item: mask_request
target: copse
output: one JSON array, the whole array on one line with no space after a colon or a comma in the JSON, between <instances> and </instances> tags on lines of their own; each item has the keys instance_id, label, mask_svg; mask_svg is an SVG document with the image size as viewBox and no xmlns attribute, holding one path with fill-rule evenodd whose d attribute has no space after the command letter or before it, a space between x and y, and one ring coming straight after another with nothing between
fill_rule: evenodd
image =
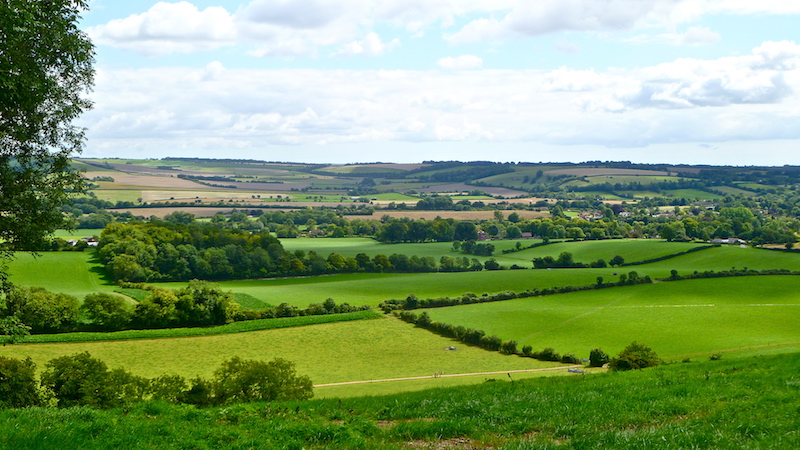
<instances>
[{"instance_id":1,"label":"copse","mask_svg":"<svg viewBox=\"0 0 800 450\"><path fill-rule=\"evenodd\" d=\"M32 332L39 333L69 331L77 325L79 310L79 302L76 298L66 294L51 292L39 287L14 286L6 295L5 301L0 310L0 317L15 317L25 325L30 327Z\"/></svg>"}]
</instances>

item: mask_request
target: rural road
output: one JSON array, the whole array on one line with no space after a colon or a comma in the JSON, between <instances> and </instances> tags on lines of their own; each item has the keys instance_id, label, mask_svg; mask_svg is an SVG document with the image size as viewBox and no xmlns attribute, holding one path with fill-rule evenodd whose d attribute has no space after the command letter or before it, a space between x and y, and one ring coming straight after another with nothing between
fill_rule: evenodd
<instances>
[{"instance_id":1,"label":"rural road","mask_svg":"<svg viewBox=\"0 0 800 450\"><path fill-rule=\"evenodd\" d=\"M415 380L437 378L461 377L465 376L490 375L535 372L565 370L573 368L583 368L583 365L571 365L567 366L561 366L548 368L532 369L509 370L505 371L481 372L468 373L450 374L439 374L424 376L407 377L397 378L381 379L354 381L341 382L321 384L314 385L315 388L320 387L360 384L386 382Z\"/></svg>"}]
</instances>

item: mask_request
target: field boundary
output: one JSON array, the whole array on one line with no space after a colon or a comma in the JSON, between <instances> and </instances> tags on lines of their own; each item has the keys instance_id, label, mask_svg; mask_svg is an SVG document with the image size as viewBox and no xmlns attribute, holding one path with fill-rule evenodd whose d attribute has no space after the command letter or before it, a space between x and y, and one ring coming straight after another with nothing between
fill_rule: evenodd
<instances>
[{"instance_id":1,"label":"field boundary","mask_svg":"<svg viewBox=\"0 0 800 450\"><path fill-rule=\"evenodd\" d=\"M404 377L383 379L365 380L341 382L329 383L314 385L314 388L336 386L387 382L421 380L425 379L446 378L486 375L495 375L517 373L524 373L563 370L586 367L582 365L568 365L562 366L532 369L522 369L502 371L479 372L469 373L445 374L436 374L424 376Z\"/></svg>"},{"instance_id":2,"label":"field boundary","mask_svg":"<svg viewBox=\"0 0 800 450\"><path fill-rule=\"evenodd\" d=\"M349 313L291 317L242 321L220 326L210 327L194 327L115 331L117 332L83 332L29 335L18 340L17 344L76 343L133 340L184 338L232 334L332 323L365 320L384 319L385 315L373 310L365 310Z\"/></svg>"}]
</instances>

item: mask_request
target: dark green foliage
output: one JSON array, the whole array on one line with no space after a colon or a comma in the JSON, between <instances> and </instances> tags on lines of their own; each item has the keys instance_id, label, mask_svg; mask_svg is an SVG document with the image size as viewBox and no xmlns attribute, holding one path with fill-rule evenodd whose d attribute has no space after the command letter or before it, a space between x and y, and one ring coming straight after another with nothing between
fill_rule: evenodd
<instances>
[{"instance_id":1,"label":"dark green foliage","mask_svg":"<svg viewBox=\"0 0 800 450\"><path fill-rule=\"evenodd\" d=\"M4 244L0 256L7 257L7 250L37 250L46 247L49 235L58 228L69 225L69 218L58 208L83 189L83 178L70 167L70 156L81 152L84 140L84 130L72 124L92 103L82 96L90 90L93 80L94 49L86 34L78 27L79 13L88 6L83 0L55 0L43 2L33 2L26 0L4 0L0 5L0 113L0 212L0 239ZM0 270L0 278L5 279L5 272Z\"/></svg>"},{"instance_id":2,"label":"dark green foliage","mask_svg":"<svg viewBox=\"0 0 800 450\"><path fill-rule=\"evenodd\" d=\"M4 346L8 344L14 344L26 336L30 335L31 327L25 325L17 316L9 316L4 318L0 319L0 343Z\"/></svg>"},{"instance_id":3,"label":"dark green foliage","mask_svg":"<svg viewBox=\"0 0 800 450\"><path fill-rule=\"evenodd\" d=\"M517 342L513 340L508 340L510 341L505 341L501 344L500 351L505 354L516 354L517 352Z\"/></svg>"},{"instance_id":4,"label":"dark green foliage","mask_svg":"<svg viewBox=\"0 0 800 450\"><path fill-rule=\"evenodd\" d=\"M0 408L19 408L39 405L42 401L42 398L38 381L35 375L35 365L30 358L22 360L0 356Z\"/></svg>"},{"instance_id":5,"label":"dark green foliage","mask_svg":"<svg viewBox=\"0 0 800 450\"><path fill-rule=\"evenodd\" d=\"M0 314L6 317L15 316L23 323L31 328L34 333L67 331L73 329L77 323L79 310L79 303L76 298L65 294L57 294L40 287L28 287L18 286L12 288L6 295L5 304Z\"/></svg>"},{"instance_id":6,"label":"dark green foliage","mask_svg":"<svg viewBox=\"0 0 800 450\"><path fill-rule=\"evenodd\" d=\"M133 315L134 308L130 303L120 296L107 293L95 293L86 296L82 305L81 309L94 324L106 330L120 330L126 328L130 322Z\"/></svg>"},{"instance_id":7,"label":"dark green foliage","mask_svg":"<svg viewBox=\"0 0 800 450\"><path fill-rule=\"evenodd\" d=\"M624 258L619 255L615 255L617 256L612 257L610 261L609 260L609 265L614 266L620 266L625 263L624 262Z\"/></svg>"},{"instance_id":8,"label":"dark green foliage","mask_svg":"<svg viewBox=\"0 0 800 450\"><path fill-rule=\"evenodd\" d=\"M613 371L622 371L640 369L659 365L661 362L656 353L649 347L643 344L633 342L620 352L620 354L610 360L608 364L609 369Z\"/></svg>"},{"instance_id":9,"label":"dark green foliage","mask_svg":"<svg viewBox=\"0 0 800 450\"><path fill-rule=\"evenodd\" d=\"M131 401L140 400L146 386L146 381L121 369L109 371L105 363L90 356L88 351L70 356L59 357L51 360L46 364L46 369L41 376L42 387L52 392L59 407L66 407L83 405L104 408L119 406Z\"/></svg>"},{"instance_id":10,"label":"dark green foliage","mask_svg":"<svg viewBox=\"0 0 800 450\"><path fill-rule=\"evenodd\" d=\"M302 400L311 398L313 394L312 381L306 376L296 375L295 364L280 357L268 362L242 359L236 357L223 362L220 368L216 370L211 381L214 404L225 404L256 401L269 401Z\"/></svg>"},{"instance_id":11,"label":"dark green foliage","mask_svg":"<svg viewBox=\"0 0 800 450\"><path fill-rule=\"evenodd\" d=\"M589 357L591 367L601 367L609 362L610 358L604 351L599 348L594 348L596 349L591 350Z\"/></svg>"},{"instance_id":12,"label":"dark green foliage","mask_svg":"<svg viewBox=\"0 0 800 450\"><path fill-rule=\"evenodd\" d=\"M555 362L560 361L561 357L555 350L554 348L548 347L539 352L534 354L533 357L540 360L545 361L550 361Z\"/></svg>"}]
</instances>

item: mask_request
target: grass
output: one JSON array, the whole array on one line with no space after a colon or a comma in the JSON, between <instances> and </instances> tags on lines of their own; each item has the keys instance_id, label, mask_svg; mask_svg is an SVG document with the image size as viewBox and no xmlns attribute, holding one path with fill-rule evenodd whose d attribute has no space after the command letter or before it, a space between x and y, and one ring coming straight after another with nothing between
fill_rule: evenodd
<instances>
[{"instance_id":1,"label":"grass","mask_svg":"<svg viewBox=\"0 0 800 450\"><path fill-rule=\"evenodd\" d=\"M127 408L104 411L81 408L61 409L34 408L0 411L0 448L34 448L51 449L92 447L97 448L306 448L329 449L352 448L489 448L522 449L565 447L570 448L637 448L660 449L687 448L760 448L788 449L800 447L797 412L800 407L800 384L795 373L800 361L799 354L672 365L635 372L525 380L436 389L388 396L314 400L298 402L243 404L205 409L154 402L141 403Z\"/></svg>"},{"instance_id":2,"label":"grass","mask_svg":"<svg viewBox=\"0 0 800 450\"><path fill-rule=\"evenodd\" d=\"M195 327L139 330L129 330L113 332L79 332L55 334L30 335L23 338L19 343L34 344L102 342L111 341L157 339L164 339L222 335L314 325L325 323L345 322L349 321L382 318L382 315L374 311L366 310L351 313L266 319L236 322L225 325L209 327Z\"/></svg>"},{"instance_id":3,"label":"grass","mask_svg":"<svg viewBox=\"0 0 800 450\"><path fill-rule=\"evenodd\" d=\"M69 294L77 297L82 300L87 294L98 292L112 292L116 287L111 280L104 277L104 269L92 250L81 252L43 252L37 256L26 253L16 253L14 260L9 263L9 279L12 283L20 285L40 286L52 291Z\"/></svg>"},{"instance_id":4,"label":"grass","mask_svg":"<svg viewBox=\"0 0 800 450\"><path fill-rule=\"evenodd\" d=\"M561 353L571 353L586 358L592 348L600 347L612 355L634 340L648 344L663 357L669 357L769 345L782 345L800 342L800 303L797 298L800 276L762 276L692 280L613 288L492 303L433 309L427 310L433 320L480 329L505 339L514 339L521 345L530 345L538 350L551 346Z\"/></svg>"},{"instance_id":5,"label":"grass","mask_svg":"<svg viewBox=\"0 0 800 450\"><path fill-rule=\"evenodd\" d=\"M111 367L124 367L137 374L150 377L166 373L178 374L186 377L207 376L224 360L237 356L247 359L268 360L279 356L296 362L298 372L309 375L315 384L412 376L429 376L435 373L462 373L540 368L554 365L527 358L502 355L472 347L468 347L392 318L375 320L362 320L231 334L167 339L146 339L75 343L22 344L1 348L2 355L23 358L29 356L40 366L54 357L88 351L95 357L103 360ZM456 351L445 350L452 345L458 346Z\"/></svg>"}]
</instances>

